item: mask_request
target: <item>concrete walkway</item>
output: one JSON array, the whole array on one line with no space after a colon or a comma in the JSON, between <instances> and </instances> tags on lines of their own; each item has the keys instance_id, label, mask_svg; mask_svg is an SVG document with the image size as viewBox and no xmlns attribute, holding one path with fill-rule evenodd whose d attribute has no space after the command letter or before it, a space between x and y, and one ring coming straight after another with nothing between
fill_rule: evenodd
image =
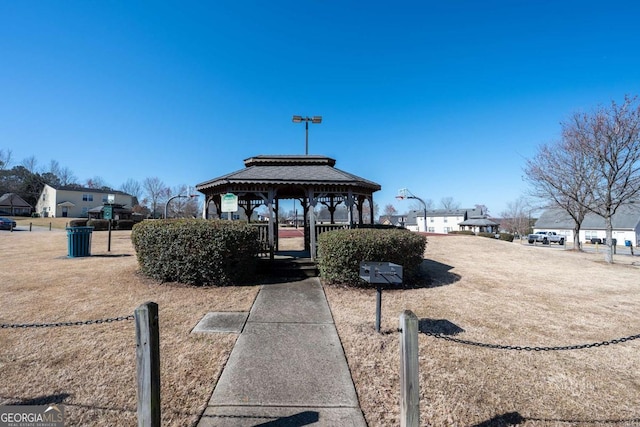
<instances>
[{"instance_id":1,"label":"concrete walkway","mask_svg":"<svg viewBox=\"0 0 640 427\"><path fill-rule=\"evenodd\" d=\"M205 412L199 423L199 427L226 426L366 426L342 348L323 289L316 277L295 282L267 285L263 285L252 308L245 326L236 343Z\"/></svg>"}]
</instances>

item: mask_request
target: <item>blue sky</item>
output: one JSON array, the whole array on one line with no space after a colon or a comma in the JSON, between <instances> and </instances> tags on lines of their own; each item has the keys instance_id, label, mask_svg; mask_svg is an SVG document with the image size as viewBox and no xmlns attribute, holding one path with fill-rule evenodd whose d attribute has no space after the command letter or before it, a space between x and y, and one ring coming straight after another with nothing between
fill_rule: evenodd
<instances>
[{"instance_id":1,"label":"blue sky","mask_svg":"<svg viewBox=\"0 0 640 427\"><path fill-rule=\"evenodd\" d=\"M402 213L412 204L395 200L399 188L407 188L415 195L438 203L444 197L451 197L463 207L485 204L493 215L499 215L509 203L526 193L522 167L539 145L559 138L560 122L573 113L640 93L640 3L635 1L457 0L392 2L320 1L226 1L199 2L33 1L0 3L0 149L12 150L15 164L32 155L46 168L52 159L71 169L81 182L98 175L116 189L129 178L140 180L157 176L169 186L192 185L244 168L243 159L260 154L305 154L304 124L292 124L291 115L323 116L323 124L309 126L309 153L335 157L336 167L380 184L383 188L373 196L381 211L390 202Z\"/></svg>"}]
</instances>

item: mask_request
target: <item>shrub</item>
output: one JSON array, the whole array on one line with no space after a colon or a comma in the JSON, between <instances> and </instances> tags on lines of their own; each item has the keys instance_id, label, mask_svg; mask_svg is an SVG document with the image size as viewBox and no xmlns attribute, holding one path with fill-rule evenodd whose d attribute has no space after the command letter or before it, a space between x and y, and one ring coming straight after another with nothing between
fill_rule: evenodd
<instances>
[{"instance_id":1,"label":"shrub","mask_svg":"<svg viewBox=\"0 0 640 427\"><path fill-rule=\"evenodd\" d=\"M392 225L393 224L356 224L355 223L354 228L363 229L404 229L404 227Z\"/></svg>"},{"instance_id":2,"label":"shrub","mask_svg":"<svg viewBox=\"0 0 640 427\"><path fill-rule=\"evenodd\" d=\"M109 224L109 220L103 219L91 219L86 222L87 227L88 226L92 226L94 227L94 231L103 231L108 230Z\"/></svg>"},{"instance_id":3,"label":"shrub","mask_svg":"<svg viewBox=\"0 0 640 427\"><path fill-rule=\"evenodd\" d=\"M403 283L408 284L415 283L420 275L420 264L422 263L426 246L426 238L422 235L405 230L355 229L337 230L320 234L318 240L318 267L322 278L329 283L356 286L364 286L368 285L359 276L359 266L362 261L392 262L403 266Z\"/></svg>"},{"instance_id":4,"label":"shrub","mask_svg":"<svg viewBox=\"0 0 640 427\"><path fill-rule=\"evenodd\" d=\"M87 220L71 220L69 223L69 227L74 227L87 226Z\"/></svg>"},{"instance_id":5,"label":"shrub","mask_svg":"<svg viewBox=\"0 0 640 427\"><path fill-rule=\"evenodd\" d=\"M496 237L496 233L479 232L477 235L481 237L491 238L495 238Z\"/></svg>"},{"instance_id":6,"label":"shrub","mask_svg":"<svg viewBox=\"0 0 640 427\"><path fill-rule=\"evenodd\" d=\"M514 238L514 235L509 233L499 233L499 239L504 241L513 242Z\"/></svg>"},{"instance_id":7,"label":"shrub","mask_svg":"<svg viewBox=\"0 0 640 427\"><path fill-rule=\"evenodd\" d=\"M458 231L449 231L448 234L461 235L466 235L475 236L475 234L473 231L469 230L460 230Z\"/></svg>"},{"instance_id":8,"label":"shrub","mask_svg":"<svg viewBox=\"0 0 640 427\"><path fill-rule=\"evenodd\" d=\"M121 230L132 230L134 224L134 220L118 220L116 225L116 229Z\"/></svg>"},{"instance_id":9,"label":"shrub","mask_svg":"<svg viewBox=\"0 0 640 427\"><path fill-rule=\"evenodd\" d=\"M133 225L132 239L142 273L159 281L175 281L195 285L229 285L245 282L252 278L256 270L259 245L257 229L244 222L215 221L192 219L181 219L177 220L164 220L144 221Z\"/></svg>"}]
</instances>

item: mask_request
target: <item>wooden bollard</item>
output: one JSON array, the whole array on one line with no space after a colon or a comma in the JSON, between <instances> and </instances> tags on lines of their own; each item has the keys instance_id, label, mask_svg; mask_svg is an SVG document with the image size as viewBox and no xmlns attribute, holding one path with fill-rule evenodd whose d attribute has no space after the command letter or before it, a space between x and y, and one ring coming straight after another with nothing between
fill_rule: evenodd
<instances>
[{"instance_id":1,"label":"wooden bollard","mask_svg":"<svg viewBox=\"0 0 640 427\"><path fill-rule=\"evenodd\" d=\"M161 418L160 401L160 366L158 305L153 302L148 302L135 309L136 337L137 379L138 392L137 411L139 427L160 427Z\"/></svg>"},{"instance_id":2,"label":"wooden bollard","mask_svg":"<svg viewBox=\"0 0 640 427\"><path fill-rule=\"evenodd\" d=\"M400 410L401 416L400 423L401 427L418 427L420 423L419 406L419 385L418 340L418 320L415 314L409 310L405 310L400 316L399 328L401 332L400 343Z\"/></svg>"}]
</instances>

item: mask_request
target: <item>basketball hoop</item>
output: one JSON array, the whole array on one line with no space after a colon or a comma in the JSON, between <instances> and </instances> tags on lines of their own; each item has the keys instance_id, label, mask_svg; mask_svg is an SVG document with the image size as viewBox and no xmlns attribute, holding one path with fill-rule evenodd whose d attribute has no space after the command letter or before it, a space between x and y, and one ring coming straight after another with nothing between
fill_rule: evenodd
<instances>
[{"instance_id":1,"label":"basketball hoop","mask_svg":"<svg viewBox=\"0 0 640 427\"><path fill-rule=\"evenodd\" d=\"M412 196L411 192L406 188L401 188L403 189L399 189L398 192L397 196L395 198L398 200L403 200L407 198L408 196Z\"/></svg>"}]
</instances>

